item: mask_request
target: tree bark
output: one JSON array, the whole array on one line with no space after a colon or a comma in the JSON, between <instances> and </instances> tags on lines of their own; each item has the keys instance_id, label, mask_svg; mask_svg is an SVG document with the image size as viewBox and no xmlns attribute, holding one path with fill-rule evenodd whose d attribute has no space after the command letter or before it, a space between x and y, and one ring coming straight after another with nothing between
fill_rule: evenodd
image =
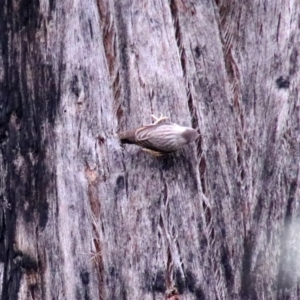
<instances>
[{"instance_id":1,"label":"tree bark","mask_svg":"<svg viewBox=\"0 0 300 300\"><path fill-rule=\"evenodd\" d=\"M300 47L300 2L296 1L188 1L179 0L159 1L122 0L48 1L1 1L0 16L0 261L1 299L276 299L300 299L300 188L300 105L299 96L300 76L298 54ZM200 139L174 154L155 158L134 145L120 146L117 133L151 123L151 113L158 116L162 113L180 125L199 128L202 135Z\"/></svg>"}]
</instances>

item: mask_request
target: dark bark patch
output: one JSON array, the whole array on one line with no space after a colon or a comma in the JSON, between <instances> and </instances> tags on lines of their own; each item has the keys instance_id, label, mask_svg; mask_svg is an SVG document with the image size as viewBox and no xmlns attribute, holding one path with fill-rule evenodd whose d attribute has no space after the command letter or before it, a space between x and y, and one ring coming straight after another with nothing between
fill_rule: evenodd
<instances>
[{"instance_id":1,"label":"dark bark patch","mask_svg":"<svg viewBox=\"0 0 300 300\"><path fill-rule=\"evenodd\" d=\"M292 75L293 75L297 72L298 68L298 51L295 47L292 51L291 55L290 56L289 62L290 62L289 70L289 74Z\"/></svg>"},{"instance_id":2,"label":"dark bark patch","mask_svg":"<svg viewBox=\"0 0 300 300\"><path fill-rule=\"evenodd\" d=\"M40 229L44 229L48 221L49 205L47 201L45 200L46 201L42 201L38 207L39 217L39 226L42 228Z\"/></svg>"},{"instance_id":3,"label":"dark bark patch","mask_svg":"<svg viewBox=\"0 0 300 300\"><path fill-rule=\"evenodd\" d=\"M113 266L109 268L109 273L111 277L113 277L117 276L117 274L116 270L114 266Z\"/></svg>"},{"instance_id":4,"label":"dark bark patch","mask_svg":"<svg viewBox=\"0 0 300 300\"><path fill-rule=\"evenodd\" d=\"M205 300L206 298L205 299L205 294L201 287L199 286L198 286L195 291L195 296L196 300Z\"/></svg>"},{"instance_id":5,"label":"dark bark patch","mask_svg":"<svg viewBox=\"0 0 300 300\"><path fill-rule=\"evenodd\" d=\"M105 140L105 138L99 135L98 138L98 143L100 146L104 144Z\"/></svg>"},{"instance_id":6,"label":"dark bark patch","mask_svg":"<svg viewBox=\"0 0 300 300\"><path fill-rule=\"evenodd\" d=\"M190 251L188 255L187 259L189 263L193 263L194 259L194 253Z\"/></svg>"},{"instance_id":7,"label":"dark bark patch","mask_svg":"<svg viewBox=\"0 0 300 300\"><path fill-rule=\"evenodd\" d=\"M14 254L14 258L13 259L15 266L15 267L19 267L24 269L28 271L32 271L36 272L38 269L38 262L31 256L30 255L20 251L16 251Z\"/></svg>"},{"instance_id":8,"label":"dark bark patch","mask_svg":"<svg viewBox=\"0 0 300 300\"><path fill-rule=\"evenodd\" d=\"M206 237L202 235L204 234L203 233L201 234L200 235L200 247L203 252L206 251L206 250L208 246L208 241Z\"/></svg>"},{"instance_id":9,"label":"dark bark patch","mask_svg":"<svg viewBox=\"0 0 300 300\"><path fill-rule=\"evenodd\" d=\"M53 12L55 10L56 6L56 0L49 0L49 7L51 12Z\"/></svg>"},{"instance_id":10,"label":"dark bark patch","mask_svg":"<svg viewBox=\"0 0 300 300\"><path fill-rule=\"evenodd\" d=\"M184 277L179 269L178 268L175 272L174 276L175 280L175 285L177 289L179 294L182 294L187 290L191 293L195 295L196 299L205 299L204 293L200 287L196 285L197 281L195 274L189 269L188 268L185 272Z\"/></svg>"},{"instance_id":11,"label":"dark bark patch","mask_svg":"<svg viewBox=\"0 0 300 300\"><path fill-rule=\"evenodd\" d=\"M2 282L2 287L1 300L8 299L10 300L15 299L19 299L19 293L20 285L23 274L22 270L19 268L12 268L9 273L6 266L4 269L4 275L9 274L9 276L2 278L6 280Z\"/></svg>"},{"instance_id":12,"label":"dark bark patch","mask_svg":"<svg viewBox=\"0 0 300 300\"><path fill-rule=\"evenodd\" d=\"M189 270L187 270L185 276L187 289L192 293L196 292L195 291L196 281L194 274Z\"/></svg>"},{"instance_id":13,"label":"dark bark patch","mask_svg":"<svg viewBox=\"0 0 300 300\"><path fill-rule=\"evenodd\" d=\"M117 40L117 44L119 55L119 61L121 68L122 76L125 80L120 81L119 77L117 81L118 82L117 86L113 85L115 98L119 98L120 94L117 90L121 88L123 96L123 104L126 109L126 114L130 115L131 108L130 103L131 93L131 89L128 78L130 78L129 69L129 62L128 45L131 44L127 41L129 40L128 35L129 35L127 26L125 20L126 16L129 12L123 9L125 8L117 0L114 5L116 16L116 30L118 38ZM119 34L120 31L123 34Z\"/></svg>"},{"instance_id":14,"label":"dark bark patch","mask_svg":"<svg viewBox=\"0 0 300 300\"><path fill-rule=\"evenodd\" d=\"M152 278L151 273L147 268L144 272L143 277L144 287L145 291L150 292L152 291Z\"/></svg>"},{"instance_id":15,"label":"dark bark patch","mask_svg":"<svg viewBox=\"0 0 300 300\"><path fill-rule=\"evenodd\" d=\"M117 119L119 120L123 117L124 113L124 111L122 107L120 106L122 105L120 105L117 110Z\"/></svg>"},{"instance_id":16,"label":"dark bark patch","mask_svg":"<svg viewBox=\"0 0 300 300\"><path fill-rule=\"evenodd\" d=\"M127 290L124 284L121 284L120 293L120 297L117 298L119 299L123 299L125 300L129 298L127 298L127 294L126 290Z\"/></svg>"},{"instance_id":17,"label":"dark bark patch","mask_svg":"<svg viewBox=\"0 0 300 300\"><path fill-rule=\"evenodd\" d=\"M205 201L202 201L202 204L203 210L205 213L205 215L206 225L209 226L211 222L212 218L212 213L210 208L206 205Z\"/></svg>"},{"instance_id":18,"label":"dark bark patch","mask_svg":"<svg viewBox=\"0 0 300 300\"><path fill-rule=\"evenodd\" d=\"M162 160L161 161L161 166L163 171L165 171L169 170L174 167L175 163L174 159L173 154L167 154L169 155L165 155L158 159Z\"/></svg>"},{"instance_id":19,"label":"dark bark patch","mask_svg":"<svg viewBox=\"0 0 300 300\"><path fill-rule=\"evenodd\" d=\"M0 93L3 105L0 109L1 135L7 139L0 146L4 160L3 167L7 174L5 182L7 192L4 196L10 204L15 213L7 212L5 219L7 228L3 240L6 267L3 272L3 286L8 287L2 290L2 299L13 299L11 291L18 293L21 270L17 272L18 268L34 271L38 269L38 263L30 256L23 253L19 253L12 255L15 241L15 215L22 216L26 222L30 222L29 226L39 226L37 230L43 229L47 225L49 205L47 201L47 192L50 184L54 185L46 156L48 146L52 143L51 125L55 122L58 105L60 98L60 82L62 82L63 65L60 60L57 67L52 64L56 63L45 57L43 46L40 42L40 34L48 34L39 29L41 21L39 2L20 0L17 6L13 6L9 0L0 12L0 30L2 34L0 38L0 45L3 62L3 80L0 84ZM45 131L44 124L48 124L47 131ZM29 231L28 238L32 237Z\"/></svg>"},{"instance_id":20,"label":"dark bark patch","mask_svg":"<svg viewBox=\"0 0 300 300\"><path fill-rule=\"evenodd\" d=\"M254 294L254 284L253 279L251 274L251 270L253 251L254 246L253 241L252 233L250 232L244 239L244 253L242 263L242 270L241 287L241 291L242 299L256 299L255 295Z\"/></svg>"},{"instance_id":21,"label":"dark bark patch","mask_svg":"<svg viewBox=\"0 0 300 300\"><path fill-rule=\"evenodd\" d=\"M295 196L297 189L297 182L296 180L291 183L290 188L289 195L286 208L285 223L286 223L291 220L289 219L293 216L292 215L294 208L293 209L293 204L295 200Z\"/></svg>"},{"instance_id":22,"label":"dark bark patch","mask_svg":"<svg viewBox=\"0 0 300 300\"><path fill-rule=\"evenodd\" d=\"M182 30L180 21L179 20L180 10L177 2L173 0L171 0L169 5L170 5L171 16L172 16L175 33L175 37L177 42L177 46L180 54L180 58L182 70L185 78L186 75L187 65L187 63L185 48L183 46Z\"/></svg>"},{"instance_id":23,"label":"dark bark patch","mask_svg":"<svg viewBox=\"0 0 300 300\"><path fill-rule=\"evenodd\" d=\"M71 92L77 97L79 97L81 90L80 86L79 85L79 80L77 75L73 75L70 85Z\"/></svg>"},{"instance_id":24,"label":"dark bark patch","mask_svg":"<svg viewBox=\"0 0 300 300\"><path fill-rule=\"evenodd\" d=\"M199 46L196 46L194 50L196 55L196 58L199 58L201 55L201 50Z\"/></svg>"},{"instance_id":25,"label":"dark bark patch","mask_svg":"<svg viewBox=\"0 0 300 300\"><path fill-rule=\"evenodd\" d=\"M179 269L176 269L175 274L175 284L178 290L179 294L183 294L186 288L186 284L181 272Z\"/></svg>"},{"instance_id":26,"label":"dark bark patch","mask_svg":"<svg viewBox=\"0 0 300 300\"><path fill-rule=\"evenodd\" d=\"M88 285L90 281L89 274L90 276L89 272L85 271L81 271L80 273L80 277L82 282L84 285Z\"/></svg>"},{"instance_id":27,"label":"dark bark patch","mask_svg":"<svg viewBox=\"0 0 300 300\"><path fill-rule=\"evenodd\" d=\"M153 290L154 292L165 293L166 289L165 282L165 277L164 272L160 270L156 274L153 283Z\"/></svg>"},{"instance_id":28,"label":"dark bark patch","mask_svg":"<svg viewBox=\"0 0 300 300\"><path fill-rule=\"evenodd\" d=\"M124 189L125 183L124 176L120 175L119 175L116 181L116 186L114 190L114 193L117 194L122 190Z\"/></svg>"},{"instance_id":29,"label":"dark bark patch","mask_svg":"<svg viewBox=\"0 0 300 300\"><path fill-rule=\"evenodd\" d=\"M258 198L257 204L256 204L253 215L253 218L258 224L260 220L263 212L264 206L264 202L266 201L264 196L262 195L261 194Z\"/></svg>"},{"instance_id":30,"label":"dark bark patch","mask_svg":"<svg viewBox=\"0 0 300 300\"><path fill-rule=\"evenodd\" d=\"M22 30L23 27L27 27L29 29L34 29L38 27L40 23L39 10L39 1L25 0L21 1L18 6L18 10L16 12L15 18L16 22L17 30Z\"/></svg>"},{"instance_id":31,"label":"dark bark patch","mask_svg":"<svg viewBox=\"0 0 300 300\"><path fill-rule=\"evenodd\" d=\"M89 28L91 39L93 39L93 30L91 21L89 18L88 22L89 24Z\"/></svg>"},{"instance_id":32,"label":"dark bark patch","mask_svg":"<svg viewBox=\"0 0 300 300\"><path fill-rule=\"evenodd\" d=\"M279 90L280 89L288 89L290 84L289 77L280 76L280 78L279 76L276 80L276 84Z\"/></svg>"},{"instance_id":33,"label":"dark bark patch","mask_svg":"<svg viewBox=\"0 0 300 300\"><path fill-rule=\"evenodd\" d=\"M228 250L223 248L222 251L221 258L221 262L223 266L224 270L225 280L226 278L226 285L229 291L230 289L231 291L233 284L233 280L234 278L231 265L230 262L230 255L228 252Z\"/></svg>"},{"instance_id":34,"label":"dark bark patch","mask_svg":"<svg viewBox=\"0 0 300 300\"><path fill-rule=\"evenodd\" d=\"M79 286L76 286L76 300L92 300L92 298L90 296L89 290L85 288L82 290L83 289Z\"/></svg>"},{"instance_id":35,"label":"dark bark patch","mask_svg":"<svg viewBox=\"0 0 300 300\"><path fill-rule=\"evenodd\" d=\"M6 230L7 230L5 221L5 217L4 208L2 207L0 207L0 262L4 262L5 260L5 255L4 238ZM0 203L4 203L4 200L2 196L0 196Z\"/></svg>"},{"instance_id":36,"label":"dark bark patch","mask_svg":"<svg viewBox=\"0 0 300 300\"><path fill-rule=\"evenodd\" d=\"M200 179L202 190L205 195L206 192L206 184L205 180L206 168L206 161L204 157L201 157L199 165Z\"/></svg>"},{"instance_id":37,"label":"dark bark patch","mask_svg":"<svg viewBox=\"0 0 300 300\"><path fill-rule=\"evenodd\" d=\"M166 291L165 282L165 276L163 271L161 270L160 270L155 274L148 270L147 269L144 273L144 285L145 291L150 292L154 292L163 293Z\"/></svg>"}]
</instances>

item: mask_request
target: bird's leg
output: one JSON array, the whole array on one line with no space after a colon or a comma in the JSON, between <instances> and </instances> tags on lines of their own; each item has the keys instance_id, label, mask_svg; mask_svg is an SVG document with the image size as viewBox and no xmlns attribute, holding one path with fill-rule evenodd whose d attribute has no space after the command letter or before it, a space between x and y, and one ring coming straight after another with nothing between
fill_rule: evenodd
<instances>
[{"instance_id":1,"label":"bird's leg","mask_svg":"<svg viewBox=\"0 0 300 300\"><path fill-rule=\"evenodd\" d=\"M149 154L155 157L159 157L164 155L164 153L160 152L145 148L142 148L142 149L144 152Z\"/></svg>"},{"instance_id":2,"label":"bird's leg","mask_svg":"<svg viewBox=\"0 0 300 300\"><path fill-rule=\"evenodd\" d=\"M164 121L169 119L169 117L164 116L161 114L162 115L158 118L154 115L152 114L151 116L154 120L154 122L155 120L154 125L159 123L160 122Z\"/></svg>"}]
</instances>

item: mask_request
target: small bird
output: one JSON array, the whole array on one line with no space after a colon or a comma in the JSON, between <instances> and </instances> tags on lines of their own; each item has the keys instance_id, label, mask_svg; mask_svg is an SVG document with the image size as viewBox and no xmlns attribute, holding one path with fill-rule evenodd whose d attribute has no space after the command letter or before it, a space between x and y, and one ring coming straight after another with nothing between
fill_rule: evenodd
<instances>
[{"instance_id":1,"label":"small bird","mask_svg":"<svg viewBox=\"0 0 300 300\"><path fill-rule=\"evenodd\" d=\"M152 114L151 116L155 121L153 124L147 125L131 131L124 132L119 134L119 138L122 143L132 144L136 144L142 147L144 151L150 152L150 153L158 156L161 155L171 153L176 151L185 145L194 141L200 136L199 132L195 129L181 126L171 122L168 117L162 116L158 118Z\"/></svg>"}]
</instances>

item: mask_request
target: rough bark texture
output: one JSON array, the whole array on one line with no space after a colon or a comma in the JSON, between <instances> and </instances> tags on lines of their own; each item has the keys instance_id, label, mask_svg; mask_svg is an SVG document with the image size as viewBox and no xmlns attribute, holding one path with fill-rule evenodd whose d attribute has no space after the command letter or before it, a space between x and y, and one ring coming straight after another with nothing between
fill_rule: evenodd
<instances>
[{"instance_id":1,"label":"rough bark texture","mask_svg":"<svg viewBox=\"0 0 300 300\"><path fill-rule=\"evenodd\" d=\"M165 299L168 290L176 287L178 294L168 299L300 299L300 175L300 104L299 97L300 1L251 1L121 0L50 1L0 0L0 201L0 299ZM115 133L150 123L152 114L163 113L180 125L198 127L203 135L200 140L167 157L154 158L133 145L121 147Z\"/></svg>"}]
</instances>

